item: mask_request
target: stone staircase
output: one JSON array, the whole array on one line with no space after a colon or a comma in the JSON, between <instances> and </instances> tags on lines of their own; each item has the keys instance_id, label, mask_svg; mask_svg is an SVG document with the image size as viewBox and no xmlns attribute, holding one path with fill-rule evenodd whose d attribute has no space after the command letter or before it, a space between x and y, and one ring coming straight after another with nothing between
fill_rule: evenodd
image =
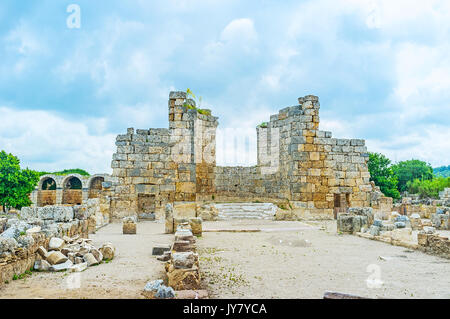
<instances>
[{"instance_id":1,"label":"stone staircase","mask_svg":"<svg viewBox=\"0 0 450 319\"><path fill-rule=\"evenodd\" d=\"M218 220L243 219L261 219L270 220L274 219L277 210L277 206L271 203L225 203L221 204L213 204L218 211Z\"/></svg>"}]
</instances>

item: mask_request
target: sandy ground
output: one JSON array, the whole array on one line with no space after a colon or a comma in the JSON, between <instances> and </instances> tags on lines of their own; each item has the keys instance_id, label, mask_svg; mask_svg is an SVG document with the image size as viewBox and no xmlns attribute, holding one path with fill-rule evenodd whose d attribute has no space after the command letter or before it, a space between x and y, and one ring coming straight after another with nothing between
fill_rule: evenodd
<instances>
[{"instance_id":1,"label":"sandy ground","mask_svg":"<svg viewBox=\"0 0 450 319\"><path fill-rule=\"evenodd\" d=\"M350 235L337 235L335 221L305 223L297 222L251 221L205 222L204 229L262 229L262 232L247 233L205 232L198 242L203 283L213 298L322 298L325 291L335 291L375 298L450 298L450 261L445 259L395 246Z\"/></svg>"},{"instance_id":2,"label":"sandy ground","mask_svg":"<svg viewBox=\"0 0 450 319\"><path fill-rule=\"evenodd\" d=\"M0 298L109 298L142 298L141 293L147 281L165 278L164 264L151 255L153 246L158 243L169 244L173 242L173 235L164 235L164 224L149 221L137 223L137 235L122 235L122 223L112 223L97 231L97 233L89 236L93 240L93 244L98 247L107 242L113 243L116 248L116 257L110 262L91 267L81 273L69 273L65 272L55 273L44 273L34 272L29 278L12 281L0 289Z\"/></svg>"},{"instance_id":3,"label":"sandy ground","mask_svg":"<svg viewBox=\"0 0 450 319\"><path fill-rule=\"evenodd\" d=\"M321 298L326 290L350 293L370 297L405 298L450 298L450 261L445 259L350 235L336 235L336 222L313 222L309 223L242 220L221 222L204 222L204 230L221 229L261 229L261 232L246 233L206 232L197 240L203 288L208 290L211 298ZM143 298L140 294L147 281L165 278L164 264L150 255L154 244L170 244L173 240L173 235L163 235L164 224L153 222L139 222L137 235L122 235L121 223L110 224L90 236L97 247L108 241L116 245L116 258L111 262L92 267L83 272L74 275L69 273L33 273L29 278L13 281L0 288L0 298Z\"/></svg>"}]
</instances>

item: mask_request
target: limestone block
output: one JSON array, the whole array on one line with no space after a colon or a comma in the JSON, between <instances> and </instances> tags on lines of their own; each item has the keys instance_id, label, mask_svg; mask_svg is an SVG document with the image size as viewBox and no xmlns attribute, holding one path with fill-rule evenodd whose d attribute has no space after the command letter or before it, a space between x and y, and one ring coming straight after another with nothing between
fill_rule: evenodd
<instances>
[{"instance_id":1,"label":"limestone block","mask_svg":"<svg viewBox=\"0 0 450 319\"><path fill-rule=\"evenodd\" d=\"M338 232L347 233L353 233L353 216L346 214L338 214L337 219L337 230Z\"/></svg>"},{"instance_id":2,"label":"limestone block","mask_svg":"<svg viewBox=\"0 0 450 319\"><path fill-rule=\"evenodd\" d=\"M90 249L90 254L92 254L99 263L103 260L103 254L98 250L94 248L92 249Z\"/></svg>"},{"instance_id":3,"label":"limestone block","mask_svg":"<svg viewBox=\"0 0 450 319\"><path fill-rule=\"evenodd\" d=\"M50 239L49 244L49 251L56 250L60 250L64 247L65 243L63 239L55 237L54 237Z\"/></svg>"},{"instance_id":4,"label":"limestone block","mask_svg":"<svg viewBox=\"0 0 450 319\"><path fill-rule=\"evenodd\" d=\"M167 272L169 286L176 290L193 290L200 289L200 278L198 268L194 267L190 269L170 269L168 273Z\"/></svg>"},{"instance_id":5,"label":"limestone block","mask_svg":"<svg viewBox=\"0 0 450 319\"><path fill-rule=\"evenodd\" d=\"M170 245L157 245L152 248L152 255L156 255L159 256L164 254L164 252L169 251L170 251Z\"/></svg>"},{"instance_id":6,"label":"limestone block","mask_svg":"<svg viewBox=\"0 0 450 319\"><path fill-rule=\"evenodd\" d=\"M188 269L192 268L195 263L198 259L194 253L192 252L175 252L173 253L172 254L172 262L173 266L177 269Z\"/></svg>"},{"instance_id":7,"label":"limestone block","mask_svg":"<svg viewBox=\"0 0 450 319\"><path fill-rule=\"evenodd\" d=\"M202 220L200 217L196 217L194 218L190 218L189 221L193 235L197 236L201 236L202 234Z\"/></svg>"},{"instance_id":8,"label":"limestone block","mask_svg":"<svg viewBox=\"0 0 450 319\"><path fill-rule=\"evenodd\" d=\"M43 271L48 271L50 269L51 265L46 260L42 259L43 260L36 260L34 264L34 270Z\"/></svg>"},{"instance_id":9,"label":"limestone block","mask_svg":"<svg viewBox=\"0 0 450 319\"><path fill-rule=\"evenodd\" d=\"M87 269L88 265L86 262L82 262L84 263L78 263L74 265L72 265L69 269L70 272L81 272Z\"/></svg>"},{"instance_id":10,"label":"limestone block","mask_svg":"<svg viewBox=\"0 0 450 319\"><path fill-rule=\"evenodd\" d=\"M115 254L115 248L112 244L108 243L105 243L99 250L100 252L103 256L103 260L111 260L114 258Z\"/></svg>"},{"instance_id":11,"label":"limestone block","mask_svg":"<svg viewBox=\"0 0 450 319\"><path fill-rule=\"evenodd\" d=\"M85 254L83 258L85 262L86 262L89 267L95 265L99 264L99 262L92 253L88 253L86 254Z\"/></svg>"},{"instance_id":12,"label":"limestone block","mask_svg":"<svg viewBox=\"0 0 450 319\"><path fill-rule=\"evenodd\" d=\"M178 252L184 252L195 251L195 247L190 241L186 240L176 240L172 246L172 250Z\"/></svg>"},{"instance_id":13,"label":"limestone block","mask_svg":"<svg viewBox=\"0 0 450 319\"><path fill-rule=\"evenodd\" d=\"M136 234L136 224L134 223L124 223L123 226L123 234Z\"/></svg>"},{"instance_id":14,"label":"limestone block","mask_svg":"<svg viewBox=\"0 0 450 319\"><path fill-rule=\"evenodd\" d=\"M67 257L63 255L60 251L53 251L48 254L47 261L52 265L60 264L65 262L69 259Z\"/></svg>"},{"instance_id":15,"label":"limestone block","mask_svg":"<svg viewBox=\"0 0 450 319\"><path fill-rule=\"evenodd\" d=\"M65 262L57 264L51 265L49 269L51 271L57 272L58 271L62 271L70 269L73 265L73 264L70 260L66 260Z\"/></svg>"}]
</instances>

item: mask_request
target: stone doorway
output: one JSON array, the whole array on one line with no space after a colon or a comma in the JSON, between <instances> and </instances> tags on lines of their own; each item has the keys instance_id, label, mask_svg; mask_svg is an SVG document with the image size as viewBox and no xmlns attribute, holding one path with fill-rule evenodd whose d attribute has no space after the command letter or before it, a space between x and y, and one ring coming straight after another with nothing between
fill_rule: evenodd
<instances>
[{"instance_id":1,"label":"stone doorway","mask_svg":"<svg viewBox=\"0 0 450 319\"><path fill-rule=\"evenodd\" d=\"M82 203L82 183L80 179L74 176L67 178L63 183L64 187L63 191L62 204L65 205L81 205Z\"/></svg>"},{"instance_id":2,"label":"stone doorway","mask_svg":"<svg viewBox=\"0 0 450 319\"><path fill-rule=\"evenodd\" d=\"M349 200L350 194L334 194L334 219L337 219L337 214L340 213L344 213L346 212L348 207L349 207Z\"/></svg>"},{"instance_id":3,"label":"stone doorway","mask_svg":"<svg viewBox=\"0 0 450 319\"><path fill-rule=\"evenodd\" d=\"M56 203L56 189L57 189L55 180L51 178L47 178L43 180L42 179L41 185L39 188L38 192L37 201L37 206L39 207L43 207L49 205L55 205Z\"/></svg>"},{"instance_id":4,"label":"stone doorway","mask_svg":"<svg viewBox=\"0 0 450 319\"><path fill-rule=\"evenodd\" d=\"M138 194L138 217L141 219L153 219L156 207L155 200L155 195L147 194Z\"/></svg>"}]
</instances>

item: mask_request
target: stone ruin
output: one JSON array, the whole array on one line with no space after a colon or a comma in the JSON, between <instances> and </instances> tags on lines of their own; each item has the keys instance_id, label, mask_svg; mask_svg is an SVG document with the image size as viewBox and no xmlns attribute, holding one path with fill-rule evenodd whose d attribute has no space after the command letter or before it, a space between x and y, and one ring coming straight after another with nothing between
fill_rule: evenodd
<instances>
[{"instance_id":1,"label":"stone ruin","mask_svg":"<svg viewBox=\"0 0 450 319\"><path fill-rule=\"evenodd\" d=\"M63 176L62 175L46 174L41 177L37 186L30 196L32 202L34 207L40 207L54 205L80 205L86 203L88 199L100 198L102 194L103 188L102 184L106 181L109 181L110 177L108 174L97 174L90 176L83 176L79 174L71 174Z\"/></svg>"},{"instance_id":2,"label":"stone ruin","mask_svg":"<svg viewBox=\"0 0 450 319\"><path fill-rule=\"evenodd\" d=\"M373 188L369 180L370 176L367 166L368 156L364 140L333 138L331 132L319 131L319 102L316 96L309 95L298 99L298 105L285 108L270 117L270 121L257 127L258 155L258 165L250 167L224 167L216 165L216 129L218 125L218 118L194 108L185 107L186 92L171 92L169 98L169 128L128 129L126 134L118 135L116 140L117 150L112 159L112 183L109 190L111 218L122 218L129 215L142 216L153 211L158 219L164 219L164 208L167 203L173 203L175 213L184 217L196 217L200 205L210 202L262 202L273 203L290 208L291 219L331 219L339 212L345 212L347 207L366 207L371 205L371 193ZM195 103L190 99L189 104Z\"/></svg>"}]
</instances>

